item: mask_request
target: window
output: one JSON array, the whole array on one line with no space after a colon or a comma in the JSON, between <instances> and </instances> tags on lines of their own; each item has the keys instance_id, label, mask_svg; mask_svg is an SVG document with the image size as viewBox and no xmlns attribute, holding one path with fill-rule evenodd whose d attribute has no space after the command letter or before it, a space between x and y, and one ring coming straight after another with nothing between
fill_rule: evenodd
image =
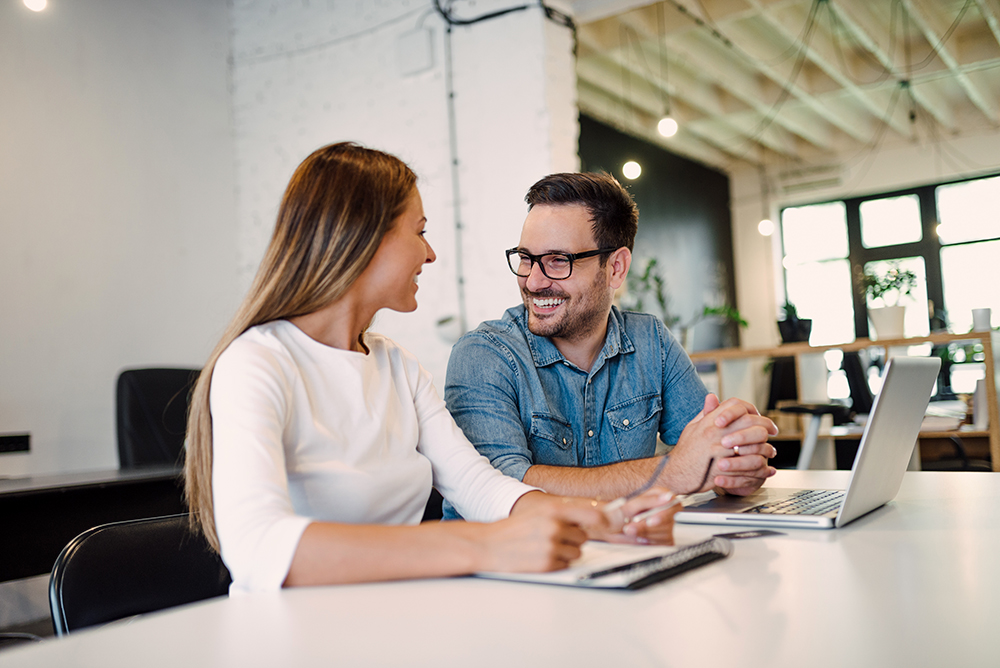
<instances>
[{"instance_id":1,"label":"window","mask_svg":"<svg viewBox=\"0 0 1000 668\"><path fill-rule=\"evenodd\" d=\"M944 302L947 306L952 331L963 332L972 328L971 310L977 308L992 308L994 327L1000 320L1000 223L1000 176L979 180L940 186L936 190L939 222L937 232L941 245L941 268Z\"/></svg>"},{"instance_id":2,"label":"window","mask_svg":"<svg viewBox=\"0 0 1000 668\"><path fill-rule=\"evenodd\" d=\"M917 195L905 195L905 196L868 200L860 203L861 240L865 248L874 248L921 241L922 235L919 202Z\"/></svg>"},{"instance_id":3,"label":"window","mask_svg":"<svg viewBox=\"0 0 1000 668\"><path fill-rule=\"evenodd\" d=\"M854 307L851 297L851 275L846 220L846 210L843 202L830 203L785 209L782 213L782 240L785 251L783 263L786 273L786 289L789 301L796 305L799 317L813 320L810 341L815 345L847 341L853 338Z\"/></svg>"},{"instance_id":4,"label":"window","mask_svg":"<svg viewBox=\"0 0 1000 668\"><path fill-rule=\"evenodd\" d=\"M905 336L920 336L947 326L954 333L968 332L972 326L972 308L992 308L994 325L1000 324L1000 175L976 180L915 188L898 192L783 209L780 220L787 298L797 306L800 316L814 320L810 342L815 345L833 344L869 336L868 309L872 306L859 289L861 276L866 269L876 269L893 260L918 274L918 284L906 301Z\"/></svg>"}]
</instances>

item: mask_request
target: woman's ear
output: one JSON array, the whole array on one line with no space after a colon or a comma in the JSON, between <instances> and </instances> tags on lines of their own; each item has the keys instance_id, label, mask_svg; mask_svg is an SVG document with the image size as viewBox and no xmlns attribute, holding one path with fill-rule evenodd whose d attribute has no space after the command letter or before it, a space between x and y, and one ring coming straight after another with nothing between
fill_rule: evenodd
<instances>
[{"instance_id":1,"label":"woman's ear","mask_svg":"<svg viewBox=\"0 0 1000 668\"><path fill-rule=\"evenodd\" d=\"M628 248L622 247L615 251L609 256L608 265L610 269L609 274L609 286L616 290L624 284L632 261L632 255Z\"/></svg>"}]
</instances>

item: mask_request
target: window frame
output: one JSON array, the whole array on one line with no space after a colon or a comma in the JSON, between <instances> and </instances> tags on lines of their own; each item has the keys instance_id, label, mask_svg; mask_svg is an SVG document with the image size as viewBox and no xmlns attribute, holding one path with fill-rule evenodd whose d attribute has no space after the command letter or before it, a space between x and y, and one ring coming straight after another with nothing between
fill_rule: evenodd
<instances>
[{"instance_id":1,"label":"window frame","mask_svg":"<svg viewBox=\"0 0 1000 668\"><path fill-rule=\"evenodd\" d=\"M936 192L938 187L992 178L1000 176L1000 172L996 172L889 191L847 198L836 198L807 203L784 205L779 212L780 225L784 225L784 213L786 209L840 202L844 203L848 241L848 259L850 267L856 338L869 338L868 304L861 281L865 265L870 262L892 260L913 257L922 257L925 267L928 299L934 303L935 311L946 310L941 262L941 249L1000 240L1000 236L942 244L937 234L937 226L939 222ZM915 194L918 198L922 236L920 241L869 248L865 247L862 240L860 208L863 202ZM783 267L784 290L787 300L788 290L788 271ZM782 258L786 255L782 242Z\"/></svg>"}]
</instances>

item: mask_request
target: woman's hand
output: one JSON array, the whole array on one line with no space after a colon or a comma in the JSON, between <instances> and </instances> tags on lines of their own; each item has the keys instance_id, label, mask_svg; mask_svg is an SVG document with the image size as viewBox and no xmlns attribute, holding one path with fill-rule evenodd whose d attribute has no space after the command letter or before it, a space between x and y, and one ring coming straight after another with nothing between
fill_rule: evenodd
<instances>
[{"instance_id":1,"label":"woman's hand","mask_svg":"<svg viewBox=\"0 0 1000 668\"><path fill-rule=\"evenodd\" d=\"M490 524L474 525L480 528L481 566L476 570L518 572L543 572L566 568L570 562L580 556L580 546L590 537L611 532L620 532L624 524L620 519L617 525L601 510L602 504L594 500L571 497L560 497L533 490L523 495L515 504L508 519Z\"/></svg>"},{"instance_id":2,"label":"woman's hand","mask_svg":"<svg viewBox=\"0 0 1000 668\"><path fill-rule=\"evenodd\" d=\"M681 509L681 505L675 494L665 488L655 487L618 507L609 503L605 511L609 516L609 525L622 527L618 532L590 536L593 538L609 542L626 543L673 545L674 516Z\"/></svg>"}]
</instances>

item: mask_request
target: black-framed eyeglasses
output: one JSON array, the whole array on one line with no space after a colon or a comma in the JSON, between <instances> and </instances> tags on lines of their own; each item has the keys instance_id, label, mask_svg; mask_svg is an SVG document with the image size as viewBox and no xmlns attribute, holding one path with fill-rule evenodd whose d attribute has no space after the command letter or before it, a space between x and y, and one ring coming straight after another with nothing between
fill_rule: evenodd
<instances>
[{"instance_id":1,"label":"black-framed eyeglasses","mask_svg":"<svg viewBox=\"0 0 1000 668\"><path fill-rule=\"evenodd\" d=\"M509 267L514 274L520 277L528 277L534 264L538 264L542 271L543 275L552 280L563 280L570 277L575 261L595 256L609 254L618 249L612 248L607 248L575 253L549 253L538 255L534 255L518 248L513 248L505 251Z\"/></svg>"}]
</instances>

